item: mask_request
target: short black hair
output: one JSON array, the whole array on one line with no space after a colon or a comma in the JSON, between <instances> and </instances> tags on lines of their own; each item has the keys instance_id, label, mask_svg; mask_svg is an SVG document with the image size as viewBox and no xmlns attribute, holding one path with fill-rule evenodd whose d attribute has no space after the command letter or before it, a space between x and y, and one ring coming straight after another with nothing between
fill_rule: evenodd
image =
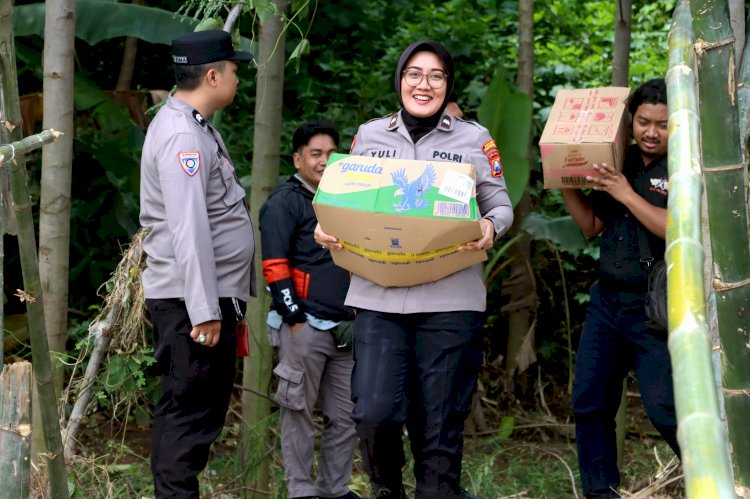
<instances>
[{"instance_id":1,"label":"short black hair","mask_svg":"<svg viewBox=\"0 0 750 499\"><path fill-rule=\"evenodd\" d=\"M190 91L197 89L200 85L205 74L211 69L215 69L222 73L226 64L225 60L198 65L194 65L174 64L174 71L177 90Z\"/></svg>"},{"instance_id":2,"label":"short black hair","mask_svg":"<svg viewBox=\"0 0 750 499\"><path fill-rule=\"evenodd\" d=\"M333 140L335 145L338 146L339 142L339 133L334 125L325 121L318 121L314 122L306 122L299 126L295 131L292 138L294 152L299 152L301 148L308 144L311 138L317 135L322 134L330 136Z\"/></svg>"},{"instance_id":3,"label":"short black hair","mask_svg":"<svg viewBox=\"0 0 750 499\"><path fill-rule=\"evenodd\" d=\"M641 104L645 103L654 104L662 104L667 105L667 93L666 84L664 78L654 78L644 83L635 90L630 97L628 103L628 110L633 117Z\"/></svg>"}]
</instances>

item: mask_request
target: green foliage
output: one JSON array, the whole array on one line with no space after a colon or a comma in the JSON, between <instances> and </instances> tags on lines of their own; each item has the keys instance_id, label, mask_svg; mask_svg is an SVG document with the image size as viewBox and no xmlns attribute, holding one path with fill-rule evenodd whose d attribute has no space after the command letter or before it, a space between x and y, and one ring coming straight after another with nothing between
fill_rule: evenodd
<instances>
[{"instance_id":1,"label":"green foliage","mask_svg":"<svg viewBox=\"0 0 750 499\"><path fill-rule=\"evenodd\" d=\"M579 253L586 245L585 240L570 216L563 216L550 218L537 213L532 213L523 221L523 226L524 230L537 240L546 240L551 242L557 246L562 250L572 253Z\"/></svg>"},{"instance_id":2,"label":"green foliage","mask_svg":"<svg viewBox=\"0 0 750 499\"><path fill-rule=\"evenodd\" d=\"M529 178L529 163L527 156L529 135L531 130L532 106L531 97L527 94L511 87L508 81L507 72L500 66L496 71L485 96L478 110L478 119L490 132L503 156L502 161L504 165L504 176L512 204L516 205L525 191Z\"/></svg>"},{"instance_id":3,"label":"green foliage","mask_svg":"<svg viewBox=\"0 0 750 499\"><path fill-rule=\"evenodd\" d=\"M162 9L127 3L122 3L105 0L76 0L76 36L92 45L112 38L124 36L135 36L148 42L170 44L172 39L188 31L192 31L197 22ZM14 7L14 36L38 35L42 38L44 31L44 3L28 4ZM116 19L116 22L102 22L103 19Z\"/></svg>"},{"instance_id":4,"label":"green foliage","mask_svg":"<svg viewBox=\"0 0 750 499\"><path fill-rule=\"evenodd\" d=\"M444 43L455 58L458 102L470 119L480 118L498 140L510 191L515 202L527 183L534 213L523 226L533 238L530 257L540 305L536 320L537 352L546 372L567 372L567 332L561 270L565 273L574 334L582 321L590 284L597 278L598 245L584 240L567 215L559 192L541 189L538 157L523 158L529 127L538 138L558 88L610 85L615 4L605 1L553 0L535 3L535 97L532 103L514 88L518 51L518 2L509 0L452 0L414 3L406 0L340 0L336 2L293 0L286 34L287 72L285 78L281 160L283 174L292 173L291 135L301 121L328 118L341 128L341 151L347 150L359 124L397 110L398 102L393 85L395 63L402 49L417 39L432 38ZM71 231L71 306L83 310L99 299L95 291L109 276L120 257L121 247L137 229L139 162L144 132L103 90L112 88L117 76L124 34L141 37L134 85L140 88L172 88L168 44L173 37L188 31L207 17L217 26L230 3L222 1L166 3L164 10L102 0L79 0L77 14L81 24L76 83L76 130ZM502 442L480 452L485 460L470 459L466 477L487 497L498 497L529 488L535 497L553 497L561 490L569 490L565 476L530 476L533 468L559 468L554 458L536 456L513 460ZM634 6L631 62L632 86L665 72L666 33L674 0L655 0ZM247 179L251 171L256 88L254 70L245 66L239 70L240 83L235 102L212 119L222 133L241 179ZM155 396L155 381L147 375L153 353L145 349L137 357L112 357L106 365L107 385L97 394L97 407L113 413L125 405L110 398L117 390L130 395L145 393L145 401ZM41 34L43 30L42 3L14 7L21 91L41 90ZM500 279L489 285L488 331L494 333L489 361L503 354L499 349L505 329ZM272 1L247 2L239 25L245 47L254 39L258 22L274 12ZM130 468L103 468L120 483L134 483L133 474L149 473L129 463ZM493 254L492 271L507 263L506 239ZM30 165L31 195L38 199L39 164ZM514 437L519 430L505 419L500 434ZM119 496L150 495L147 487L137 487ZM282 497L281 475L277 469L275 497ZM499 383L488 396L501 398ZM12 254L5 267L14 266ZM268 449L259 446L259 456Z\"/></svg>"}]
</instances>

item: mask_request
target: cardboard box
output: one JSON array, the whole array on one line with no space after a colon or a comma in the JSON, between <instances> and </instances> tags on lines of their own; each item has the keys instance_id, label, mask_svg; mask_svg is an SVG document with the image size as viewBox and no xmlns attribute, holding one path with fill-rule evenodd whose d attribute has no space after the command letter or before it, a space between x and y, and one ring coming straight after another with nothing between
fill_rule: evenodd
<instances>
[{"instance_id":1,"label":"cardboard box","mask_svg":"<svg viewBox=\"0 0 750 499\"><path fill-rule=\"evenodd\" d=\"M554 103L539 143L545 188L576 188L591 187L591 182L586 181L585 176L598 176L596 172L591 165L605 163L621 169L623 164L625 149L629 139L628 126L629 115L626 111L626 102L629 95L629 87L601 87L591 89L561 90L557 93Z\"/></svg>"},{"instance_id":2,"label":"cardboard box","mask_svg":"<svg viewBox=\"0 0 750 499\"><path fill-rule=\"evenodd\" d=\"M345 250L332 251L335 264L382 286L409 286L438 280L457 271L486 260L486 252L457 252L458 245L478 239L482 236L476 199L475 165L460 163L391 159L335 154L330 158L313 201L316 214L322 230L338 238Z\"/></svg>"}]
</instances>

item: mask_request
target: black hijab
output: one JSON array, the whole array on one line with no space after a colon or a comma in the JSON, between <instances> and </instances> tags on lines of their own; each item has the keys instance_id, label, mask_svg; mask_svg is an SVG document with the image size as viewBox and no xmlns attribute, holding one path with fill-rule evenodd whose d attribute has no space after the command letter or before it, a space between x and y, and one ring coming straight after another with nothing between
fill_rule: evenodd
<instances>
[{"instance_id":1,"label":"black hijab","mask_svg":"<svg viewBox=\"0 0 750 499\"><path fill-rule=\"evenodd\" d=\"M396 68L395 77L395 87L398 99L402 107L401 112L402 118L414 143L437 126L448 103L448 97L452 92L454 81L454 67L452 58L445 47L439 43L431 40L422 40L409 45L402 53ZM437 112L431 116L422 118L413 116L404 108L404 104L401 98L401 90L402 72L408 61L415 53L421 51L435 53L443 63L447 76L445 97L441 106Z\"/></svg>"}]
</instances>

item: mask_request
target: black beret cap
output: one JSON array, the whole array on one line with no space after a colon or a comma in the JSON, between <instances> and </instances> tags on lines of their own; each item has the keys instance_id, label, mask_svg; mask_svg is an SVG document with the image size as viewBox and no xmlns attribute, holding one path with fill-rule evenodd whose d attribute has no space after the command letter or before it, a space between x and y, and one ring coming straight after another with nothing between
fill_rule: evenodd
<instances>
[{"instance_id":1,"label":"black beret cap","mask_svg":"<svg viewBox=\"0 0 750 499\"><path fill-rule=\"evenodd\" d=\"M175 38L172 42L173 52L173 62L177 65L198 65L227 60L242 61L253 61L253 56L250 52L235 51L229 33L222 30L207 30L188 33Z\"/></svg>"}]
</instances>

